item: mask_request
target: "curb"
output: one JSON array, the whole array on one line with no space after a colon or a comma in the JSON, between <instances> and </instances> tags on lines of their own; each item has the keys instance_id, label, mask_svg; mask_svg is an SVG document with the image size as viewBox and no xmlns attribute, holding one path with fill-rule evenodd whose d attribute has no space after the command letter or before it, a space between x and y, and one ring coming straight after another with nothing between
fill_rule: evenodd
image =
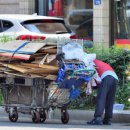
<instances>
[{"instance_id":1,"label":"curb","mask_svg":"<svg viewBox=\"0 0 130 130\"><path fill-rule=\"evenodd\" d=\"M68 110L69 116L71 121L72 120L78 120L91 121L89 120L93 119L94 111L90 110ZM113 113L113 117L112 122L115 123L130 123L130 110L126 111L127 110L121 110L117 111L119 110L114 110ZM56 109L56 111L55 109L52 115L52 118L56 119L60 119L61 117L61 115L60 110Z\"/></svg>"}]
</instances>

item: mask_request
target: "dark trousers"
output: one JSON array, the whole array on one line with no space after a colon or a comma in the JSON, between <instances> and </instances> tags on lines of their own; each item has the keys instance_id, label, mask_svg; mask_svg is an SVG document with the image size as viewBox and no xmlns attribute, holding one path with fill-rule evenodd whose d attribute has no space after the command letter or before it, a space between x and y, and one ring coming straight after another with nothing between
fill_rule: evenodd
<instances>
[{"instance_id":1,"label":"dark trousers","mask_svg":"<svg viewBox=\"0 0 130 130\"><path fill-rule=\"evenodd\" d=\"M116 88L118 81L118 80L113 77L109 75L104 78L102 80L99 89L98 87L97 98L96 107L94 117L100 117L104 114L103 113L105 109L105 118L109 119L112 118L113 112L113 105L115 98Z\"/></svg>"}]
</instances>

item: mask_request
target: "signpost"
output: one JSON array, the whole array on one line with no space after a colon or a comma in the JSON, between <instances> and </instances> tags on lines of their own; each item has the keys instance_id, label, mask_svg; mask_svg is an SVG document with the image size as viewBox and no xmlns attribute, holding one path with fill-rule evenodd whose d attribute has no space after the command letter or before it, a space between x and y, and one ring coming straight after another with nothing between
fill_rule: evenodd
<instances>
[{"instance_id":1,"label":"signpost","mask_svg":"<svg viewBox=\"0 0 130 130\"><path fill-rule=\"evenodd\" d=\"M94 5L101 5L101 0L94 0Z\"/></svg>"}]
</instances>

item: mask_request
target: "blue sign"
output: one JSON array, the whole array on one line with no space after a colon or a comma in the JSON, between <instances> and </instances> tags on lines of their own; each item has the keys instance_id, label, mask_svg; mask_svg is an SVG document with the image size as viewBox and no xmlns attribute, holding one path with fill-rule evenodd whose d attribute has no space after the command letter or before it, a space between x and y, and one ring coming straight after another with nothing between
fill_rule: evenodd
<instances>
[{"instance_id":1,"label":"blue sign","mask_svg":"<svg viewBox=\"0 0 130 130\"><path fill-rule=\"evenodd\" d=\"M97 5L101 5L101 0L94 0L94 4Z\"/></svg>"}]
</instances>

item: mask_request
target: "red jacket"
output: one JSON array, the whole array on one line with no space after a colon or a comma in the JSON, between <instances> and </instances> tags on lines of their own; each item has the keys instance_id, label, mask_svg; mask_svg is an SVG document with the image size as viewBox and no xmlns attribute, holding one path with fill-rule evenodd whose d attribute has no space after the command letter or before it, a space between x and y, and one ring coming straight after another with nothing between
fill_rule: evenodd
<instances>
[{"instance_id":1,"label":"red jacket","mask_svg":"<svg viewBox=\"0 0 130 130\"><path fill-rule=\"evenodd\" d=\"M104 72L111 70L109 71L114 71L112 67L108 64L100 60L95 59L94 62L97 68L96 69L100 77Z\"/></svg>"}]
</instances>

